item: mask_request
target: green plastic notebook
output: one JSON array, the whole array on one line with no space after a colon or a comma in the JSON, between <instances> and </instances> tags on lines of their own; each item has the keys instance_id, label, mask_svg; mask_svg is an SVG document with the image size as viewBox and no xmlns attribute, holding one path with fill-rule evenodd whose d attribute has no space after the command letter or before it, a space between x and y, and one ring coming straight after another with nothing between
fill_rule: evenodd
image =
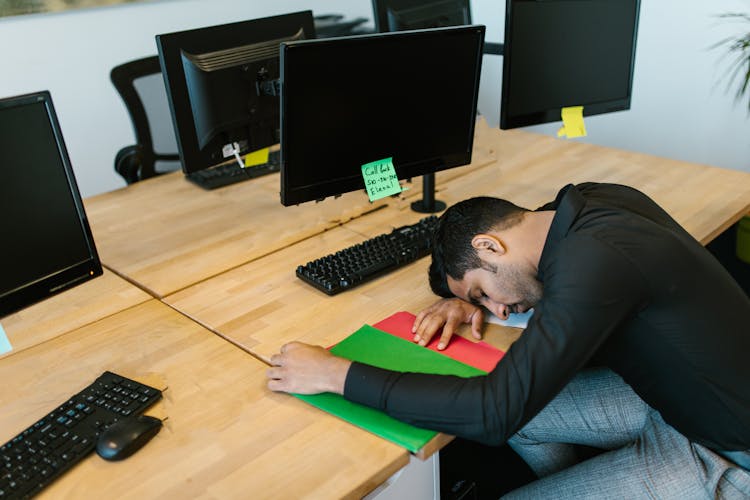
<instances>
[{"instance_id":1,"label":"green plastic notebook","mask_svg":"<svg viewBox=\"0 0 750 500\"><path fill-rule=\"evenodd\" d=\"M455 375L465 377L471 377L485 374L486 372L370 326L366 325L330 349L332 353L348 359L387 369L404 372L414 372ZM294 395L308 403L393 442L415 453L438 433L434 431L419 428L392 418L381 411L348 401L339 395L326 393L314 395Z\"/></svg>"}]
</instances>

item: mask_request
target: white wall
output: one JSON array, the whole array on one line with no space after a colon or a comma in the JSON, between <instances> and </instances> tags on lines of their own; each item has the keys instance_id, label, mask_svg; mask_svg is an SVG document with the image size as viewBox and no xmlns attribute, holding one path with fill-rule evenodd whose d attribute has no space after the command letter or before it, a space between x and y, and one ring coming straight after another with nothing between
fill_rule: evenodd
<instances>
[{"instance_id":1,"label":"white wall","mask_svg":"<svg viewBox=\"0 0 750 500\"><path fill-rule=\"evenodd\" d=\"M50 90L81 192L84 197L121 187L124 183L113 167L114 156L119 149L135 142L132 126L123 103L109 79L109 72L116 64L157 53L154 37L157 34L309 9L312 5L308 0L170 0L153 2L144 2L57 13L0 18L0 96L4 97L46 89ZM319 2L314 14L343 13L348 18L371 17L370 0L326 0Z\"/></svg>"},{"instance_id":2,"label":"white wall","mask_svg":"<svg viewBox=\"0 0 750 500\"><path fill-rule=\"evenodd\" d=\"M586 118L588 136L579 141L750 172L750 114L747 110L748 97L740 103L734 100L734 86L728 92L725 78L730 59L723 57L724 49L710 49L713 45L724 38L750 32L750 23L734 23L718 19L717 14L729 12L750 13L750 0L641 0L641 5L631 110ZM493 127L499 123L500 80L502 76L502 58L495 56L485 56L479 107ZM498 17L504 18L504 2L489 0L474 0L472 13L475 21L487 24L487 40L503 41L504 24L495 22ZM560 123L532 126L527 129L555 136Z\"/></svg>"},{"instance_id":3,"label":"white wall","mask_svg":"<svg viewBox=\"0 0 750 500\"><path fill-rule=\"evenodd\" d=\"M164 0L49 14L40 14L0 19L0 52L1 56L0 97L46 89L51 91L83 196L89 196L125 185L113 169L113 156L122 147L135 141L125 108L109 80L109 72L116 64L155 53L155 34L312 8L316 14L338 12L349 18L372 17L370 0ZM718 20L714 15L730 11L750 12L750 0L642 0L631 111L587 118L588 137L582 141L679 159L750 171L750 119L744 103L737 104L722 79L727 63L720 63L722 52L708 47L725 37L745 31L750 27ZM479 108L493 127L498 124L502 59L497 56L485 56ZM487 41L503 42L505 0L472 0L473 21L487 25ZM559 124L529 127L554 136Z\"/></svg>"}]
</instances>

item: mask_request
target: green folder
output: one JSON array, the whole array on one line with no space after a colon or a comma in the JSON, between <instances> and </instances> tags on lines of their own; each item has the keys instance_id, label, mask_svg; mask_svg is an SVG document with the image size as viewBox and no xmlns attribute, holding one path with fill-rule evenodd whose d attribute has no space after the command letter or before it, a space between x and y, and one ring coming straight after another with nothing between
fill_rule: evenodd
<instances>
[{"instance_id":1,"label":"green folder","mask_svg":"<svg viewBox=\"0 0 750 500\"><path fill-rule=\"evenodd\" d=\"M444 355L382 331L368 325L364 326L329 350L333 353L344 358L395 371L454 375L468 377L483 375L485 372ZM294 395L308 403L399 445L415 453L438 433L434 431L423 429L397 420L380 411L346 400L342 396L330 393L313 395Z\"/></svg>"}]
</instances>

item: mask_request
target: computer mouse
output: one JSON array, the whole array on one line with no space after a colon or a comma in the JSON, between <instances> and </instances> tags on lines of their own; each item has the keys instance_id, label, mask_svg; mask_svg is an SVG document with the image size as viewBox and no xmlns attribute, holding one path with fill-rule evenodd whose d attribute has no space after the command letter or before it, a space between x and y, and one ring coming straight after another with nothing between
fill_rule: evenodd
<instances>
[{"instance_id":1,"label":"computer mouse","mask_svg":"<svg viewBox=\"0 0 750 500\"><path fill-rule=\"evenodd\" d=\"M162 426L162 421L156 417L145 415L139 415L119 420L108 427L99 435L96 448L97 454L106 460L114 461L125 459L137 451L159 432Z\"/></svg>"}]
</instances>

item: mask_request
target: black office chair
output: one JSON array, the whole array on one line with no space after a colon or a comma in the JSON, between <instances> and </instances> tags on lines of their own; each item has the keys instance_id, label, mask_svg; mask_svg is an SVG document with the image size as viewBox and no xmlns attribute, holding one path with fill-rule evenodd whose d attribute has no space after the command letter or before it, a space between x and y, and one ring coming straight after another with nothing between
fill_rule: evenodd
<instances>
[{"instance_id":1,"label":"black office chair","mask_svg":"<svg viewBox=\"0 0 750 500\"><path fill-rule=\"evenodd\" d=\"M137 144L124 147L115 155L114 168L129 184L180 168L179 154L170 151L177 151L177 146L174 129L172 124L158 56L151 56L118 65L111 70L110 77L113 84L125 103L133 125ZM156 150L169 151L171 153L160 153Z\"/></svg>"}]
</instances>

